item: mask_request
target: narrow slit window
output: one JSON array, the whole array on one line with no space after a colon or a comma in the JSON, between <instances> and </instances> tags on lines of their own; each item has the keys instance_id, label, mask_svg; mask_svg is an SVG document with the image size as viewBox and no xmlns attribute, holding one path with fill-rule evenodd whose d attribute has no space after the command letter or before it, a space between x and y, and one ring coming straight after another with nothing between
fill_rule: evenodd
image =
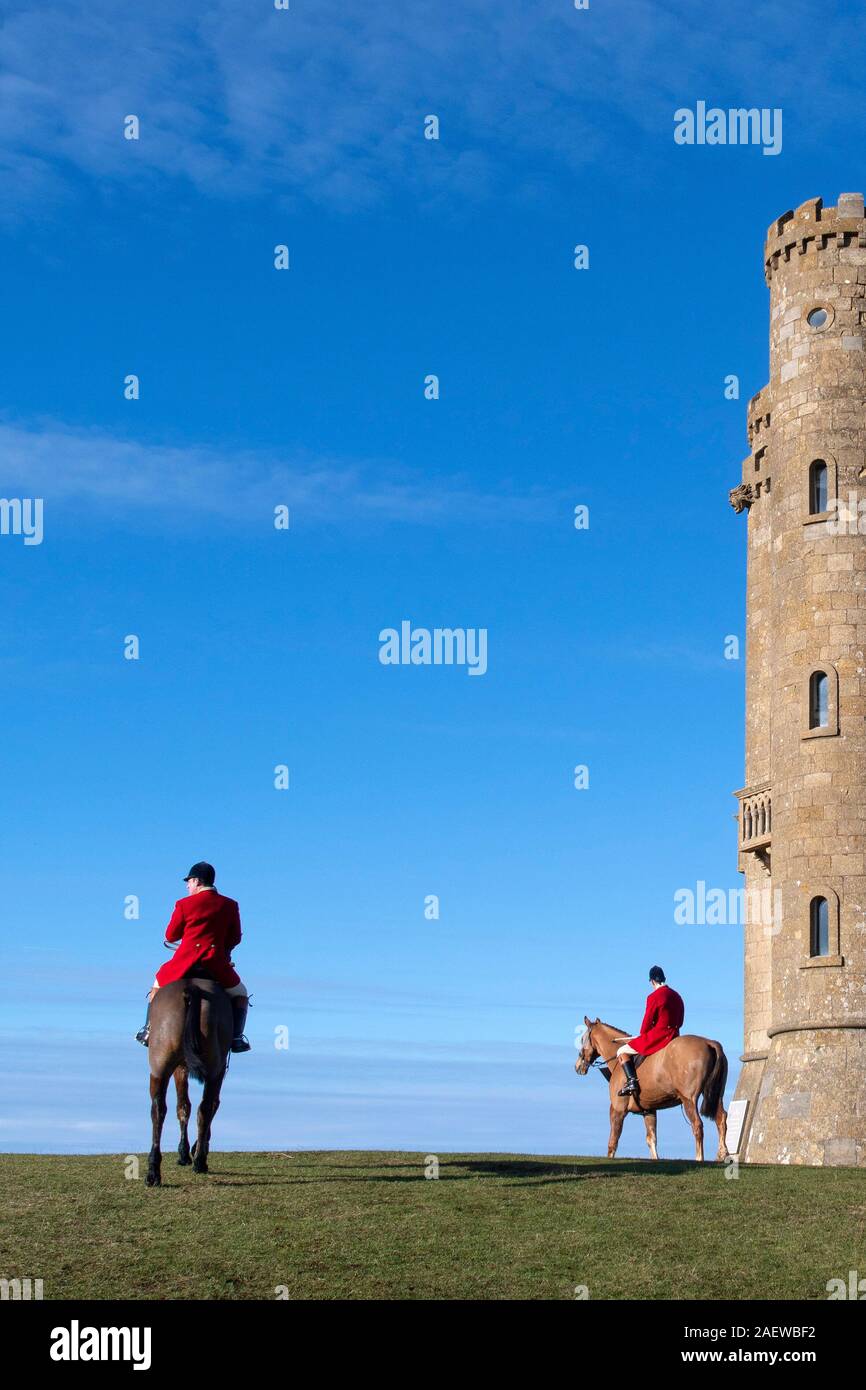
<instances>
[{"instance_id":1,"label":"narrow slit window","mask_svg":"<svg viewBox=\"0 0 866 1390\"><path fill-rule=\"evenodd\" d=\"M829 722L829 682L827 674L821 671L816 671L810 676L809 699L809 729L826 728Z\"/></svg>"},{"instance_id":2,"label":"narrow slit window","mask_svg":"<svg viewBox=\"0 0 866 1390\"><path fill-rule=\"evenodd\" d=\"M828 510L828 469L825 461L820 459L812 462L810 466L809 491L809 509L811 515L820 515Z\"/></svg>"},{"instance_id":3,"label":"narrow slit window","mask_svg":"<svg viewBox=\"0 0 866 1390\"><path fill-rule=\"evenodd\" d=\"M814 897L810 905L810 956L815 957L824 957L829 955L829 909L827 899L823 897Z\"/></svg>"}]
</instances>

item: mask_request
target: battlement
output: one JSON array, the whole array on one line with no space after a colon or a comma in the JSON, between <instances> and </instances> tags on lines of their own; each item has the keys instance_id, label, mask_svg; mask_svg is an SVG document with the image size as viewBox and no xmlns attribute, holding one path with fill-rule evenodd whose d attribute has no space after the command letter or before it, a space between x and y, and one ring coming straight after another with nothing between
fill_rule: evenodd
<instances>
[{"instance_id":1,"label":"battlement","mask_svg":"<svg viewBox=\"0 0 866 1390\"><path fill-rule=\"evenodd\" d=\"M765 274L768 285L780 265L790 261L793 255L803 255L826 246L831 239L838 239L843 247L850 245L866 248L866 218L864 214L864 195L860 193L844 193L839 195L837 206L825 208L820 198L808 200L795 210L789 210L773 222L768 229L765 248Z\"/></svg>"},{"instance_id":2,"label":"battlement","mask_svg":"<svg viewBox=\"0 0 866 1390\"><path fill-rule=\"evenodd\" d=\"M761 436L765 436L771 425L771 412L772 408L769 385L755 394L748 403L747 412L747 432L749 443L755 447L756 440L760 442Z\"/></svg>"}]
</instances>

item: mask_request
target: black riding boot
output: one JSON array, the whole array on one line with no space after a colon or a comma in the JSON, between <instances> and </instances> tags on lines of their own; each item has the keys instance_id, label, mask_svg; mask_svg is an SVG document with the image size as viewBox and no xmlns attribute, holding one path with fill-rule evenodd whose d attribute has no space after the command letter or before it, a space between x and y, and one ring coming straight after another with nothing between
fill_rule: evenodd
<instances>
[{"instance_id":1,"label":"black riding boot","mask_svg":"<svg viewBox=\"0 0 866 1390\"><path fill-rule=\"evenodd\" d=\"M151 1004L149 1000L148 1004L145 1022L143 1026L136 1035L136 1040L147 1046L149 1043L150 1015Z\"/></svg>"},{"instance_id":2,"label":"black riding boot","mask_svg":"<svg viewBox=\"0 0 866 1390\"><path fill-rule=\"evenodd\" d=\"M232 1053L239 1053L251 1050L251 1046L243 1032L247 1016L249 1004L248 996L231 996L234 1024L233 1039L231 1049Z\"/></svg>"},{"instance_id":3,"label":"black riding boot","mask_svg":"<svg viewBox=\"0 0 866 1390\"><path fill-rule=\"evenodd\" d=\"M638 1091L638 1087L635 1068L632 1058L624 1056L621 1060L626 1079L626 1085L619 1090L618 1096L636 1095Z\"/></svg>"}]
</instances>

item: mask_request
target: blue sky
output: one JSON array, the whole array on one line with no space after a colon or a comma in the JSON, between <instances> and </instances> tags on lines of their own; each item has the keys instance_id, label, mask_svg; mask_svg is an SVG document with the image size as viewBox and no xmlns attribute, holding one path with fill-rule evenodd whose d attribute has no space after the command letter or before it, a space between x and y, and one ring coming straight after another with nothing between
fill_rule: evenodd
<instances>
[{"instance_id":1,"label":"blue sky","mask_svg":"<svg viewBox=\"0 0 866 1390\"><path fill-rule=\"evenodd\" d=\"M800 4L706 6L634 4L442 5L216 3L180 17L168 2L125 13L99 0L89 5L12 6L0 38L4 336L0 345L2 495L44 497L44 543L1 536L4 973L0 1146L13 1150L142 1152L149 1140L145 1056L133 1039L170 912L191 860L212 859L223 890L239 899L246 936L235 958L254 997L251 1055L235 1061L214 1135L216 1148L357 1147L603 1153L607 1130L605 1087L573 1074L575 1026L586 1011L636 1031L651 963L660 962L687 1002L687 1028L722 1039L736 1072L742 1029L740 927L675 925L674 894L699 882L737 889L733 789L742 785L743 662L723 659L725 637L743 634L745 521L726 504L745 451L745 401L766 382L767 301L761 250L768 222L808 198L864 188L858 124L866 31L859 9ZM488 630L488 671L380 665L378 633L403 621ZM782 109L783 150L675 145L674 110L697 103ZM676 1112L659 1123L662 1154L689 1155L690 1131ZM645 1153L642 1126L630 1124L620 1152ZM274 531L273 507L291 507L291 529ZM273 247L289 245L291 270L273 269ZM128 633L141 637L140 661L122 657ZM140 400L123 399L126 374L140 376ZM141 920L124 920L126 895L140 896ZM590 247L589 270L573 269L574 245ZM140 140L122 138L128 113L141 118ZM273 767L288 764L290 790L274 789ZM588 532L571 524L579 503L591 507ZM440 116L440 140L422 138L429 113ZM589 789L572 787L574 765L589 766ZM440 376L440 400L424 399L427 374ZM440 896L439 921L423 916L428 894ZM287 1053L272 1046L277 1026L291 1030ZM723 396L730 373L740 377L740 400Z\"/></svg>"}]
</instances>

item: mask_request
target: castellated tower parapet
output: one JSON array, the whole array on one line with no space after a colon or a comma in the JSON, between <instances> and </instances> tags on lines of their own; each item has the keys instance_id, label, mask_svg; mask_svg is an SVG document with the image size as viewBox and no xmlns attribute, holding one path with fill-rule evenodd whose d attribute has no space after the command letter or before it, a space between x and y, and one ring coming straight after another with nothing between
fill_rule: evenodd
<instances>
[{"instance_id":1,"label":"castellated tower parapet","mask_svg":"<svg viewBox=\"0 0 866 1390\"><path fill-rule=\"evenodd\" d=\"M750 1162L866 1165L866 351L866 223L863 194L843 194L830 209L814 198L770 224L765 247L765 273L770 292L770 381L747 406L749 450L731 505L748 516L746 660L746 785L740 792L738 864L745 877L745 1045L735 1099L748 1102L738 1155Z\"/></svg>"}]
</instances>

